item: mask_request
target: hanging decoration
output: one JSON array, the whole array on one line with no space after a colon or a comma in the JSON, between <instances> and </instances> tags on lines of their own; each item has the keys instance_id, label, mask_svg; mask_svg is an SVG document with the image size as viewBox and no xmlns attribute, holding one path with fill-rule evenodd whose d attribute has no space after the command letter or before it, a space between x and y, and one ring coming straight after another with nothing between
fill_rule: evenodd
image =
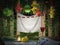
<instances>
[{"instance_id":1,"label":"hanging decoration","mask_svg":"<svg viewBox=\"0 0 60 45\"><path fill-rule=\"evenodd\" d=\"M20 5L20 0L18 0L18 3L16 7L16 11L17 13L21 13L23 8L22 7L21 3Z\"/></svg>"},{"instance_id":2,"label":"hanging decoration","mask_svg":"<svg viewBox=\"0 0 60 45\"><path fill-rule=\"evenodd\" d=\"M7 16L11 16L13 13L12 9L8 8L5 8L3 12L4 15Z\"/></svg>"},{"instance_id":3,"label":"hanging decoration","mask_svg":"<svg viewBox=\"0 0 60 45\"><path fill-rule=\"evenodd\" d=\"M41 11L39 10L36 11L36 16L40 17L39 16L41 15Z\"/></svg>"},{"instance_id":4,"label":"hanging decoration","mask_svg":"<svg viewBox=\"0 0 60 45\"><path fill-rule=\"evenodd\" d=\"M54 14L55 8L54 10L53 6L51 6L49 12L50 18L54 18Z\"/></svg>"},{"instance_id":5,"label":"hanging decoration","mask_svg":"<svg viewBox=\"0 0 60 45\"><path fill-rule=\"evenodd\" d=\"M29 6L28 4L24 6L24 12L26 13L30 13L31 11L31 9L30 4Z\"/></svg>"},{"instance_id":6,"label":"hanging decoration","mask_svg":"<svg viewBox=\"0 0 60 45\"><path fill-rule=\"evenodd\" d=\"M23 9L21 4L18 3L16 9L17 13L21 13L22 9Z\"/></svg>"},{"instance_id":7,"label":"hanging decoration","mask_svg":"<svg viewBox=\"0 0 60 45\"><path fill-rule=\"evenodd\" d=\"M32 10L33 14L36 14L36 10L39 8L34 7L30 10Z\"/></svg>"},{"instance_id":8,"label":"hanging decoration","mask_svg":"<svg viewBox=\"0 0 60 45\"><path fill-rule=\"evenodd\" d=\"M50 18L54 18L54 16L55 12L54 14L55 9L53 7L53 0L49 0L50 2L51 7L50 8L49 12Z\"/></svg>"},{"instance_id":9,"label":"hanging decoration","mask_svg":"<svg viewBox=\"0 0 60 45\"><path fill-rule=\"evenodd\" d=\"M33 12L33 14L36 14L36 11L39 7L39 3L38 5L37 1L34 0L31 6L32 6L32 9L31 9Z\"/></svg>"},{"instance_id":10,"label":"hanging decoration","mask_svg":"<svg viewBox=\"0 0 60 45\"><path fill-rule=\"evenodd\" d=\"M39 7L39 5L36 0L34 0L32 4L30 5L33 7Z\"/></svg>"}]
</instances>

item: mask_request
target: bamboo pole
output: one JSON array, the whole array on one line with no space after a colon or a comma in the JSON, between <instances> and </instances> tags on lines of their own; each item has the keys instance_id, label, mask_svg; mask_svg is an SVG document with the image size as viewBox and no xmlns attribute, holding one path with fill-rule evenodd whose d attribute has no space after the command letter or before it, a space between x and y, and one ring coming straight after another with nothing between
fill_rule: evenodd
<instances>
[{"instance_id":1,"label":"bamboo pole","mask_svg":"<svg viewBox=\"0 0 60 45\"><path fill-rule=\"evenodd\" d=\"M7 19L4 19L3 21L4 25L4 29L6 29L7 25Z\"/></svg>"},{"instance_id":2,"label":"bamboo pole","mask_svg":"<svg viewBox=\"0 0 60 45\"><path fill-rule=\"evenodd\" d=\"M49 22L48 29L48 37L52 37L52 30L51 23L52 25L52 20L49 20L48 24Z\"/></svg>"},{"instance_id":3,"label":"bamboo pole","mask_svg":"<svg viewBox=\"0 0 60 45\"><path fill-rule=\"evenodd\" d=\"M16 34L18 37L20 34L20 32L17 31ZM17 15L17 20L18 20L18 13ZM18 27L18 26L17 25L17 27ZM18 29L17 28L17 30L18 30ZM18 21L17 21L17 22L18 22Z\"/></svg>"},{"instance_id":4,"label":"bamboo pole","mask_svg":"<svg viewBox=\"0 0 60 45\"><path fill-rule=\"evenodd\" d=\"M3 21L4 33L6 36L7 24L7 19L3 19Z\"/></svg>"},{"instance_id":5,"label":"bamboo pole","mask_svg":"<svg viewBox=\"0 0 60 45\"><path fill-rule=\"evenodd\" d=\"M11 37L14 37L14 19L10 18L10 33Z\"/></svg>"},{"instance_id":6,"label":"bamboo pole","mask_svg":"<svg viewBox=\"0 0 60 45\"><path fill-rule=\"evenodd\" d=\"M45 27L45 15L44 15L42 16L41 17L41 27ZM43 35L40 29L39 36L40 37L42 37L42 35L45 36L45 32L44 30Z\"/></svg>"},{"instance_id":7,"label":"bamboo pole","mask_svg":"<svg viewBox=\"0 0 60 45\"><path fill-rule=\"evenodd\" d=\"M43 37L42 36L41 28L39 32L39 37ZM41 23L42 21L42 15L41 17Z\"/></svg>"},{"instance_id":8,"label":"bamboo pole","mask_svg":"<svg viewBox=\"0 0 60 45\"><path fill-rule=\"evenodd\" d=\"M44 27L45 27L45 15L43 15L42 17L42 21L41 24L42 22L41 26ZM44 29L43 36L45 36L45 31Z\"/></svg>"}]
</instances>

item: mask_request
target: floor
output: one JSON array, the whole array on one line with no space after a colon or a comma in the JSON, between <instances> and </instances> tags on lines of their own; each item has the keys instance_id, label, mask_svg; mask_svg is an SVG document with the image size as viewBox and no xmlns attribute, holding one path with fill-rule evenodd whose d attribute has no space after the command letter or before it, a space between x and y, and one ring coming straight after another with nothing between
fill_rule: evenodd
<instances>
[{"instance_id":1,"label":"floor","mask_svg":"<svg viewBox=\"0 0 60 45\"><path fill-rule=\"evenodd\" d=\"M36 41L33 41L23 42L11 41L5 41L5 45L60 45L60 41L55 41L48 38L43 38L39 39L36 43Z\"/></svg>"}]
</instances>

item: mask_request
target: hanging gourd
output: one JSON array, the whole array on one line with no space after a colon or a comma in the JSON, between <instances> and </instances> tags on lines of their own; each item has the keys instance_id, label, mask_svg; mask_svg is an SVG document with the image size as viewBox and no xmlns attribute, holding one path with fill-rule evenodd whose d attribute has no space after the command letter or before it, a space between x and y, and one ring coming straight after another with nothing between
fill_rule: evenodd
<instances>
[{"instance_id":1,"label":"hanging gourd","mask_svg":"<svg viewBox=\"0 0 60 45\"><path fill-rule=\"evenodd\" d=\"M21 13L23 8L22 7L21 3L20 5L20 0L18 0L17 6L16 7L16 11L17 13Z\"/></svg>"},{"instance_id":2,"label":"hanging gourd","mask_svg":"<svg viewBox=\"0 0 60 45\"><path fill-rule=\"evenodd\" d=\"M36 15L36 11L39 7L39 3L38 5L37 1L34 0L31 6L32 6L32 9L31 9L34 15L35 13Z\"/></svg>"},{"instance_id":3,"label":"hanging gourd","mask_svg":"<svg viewBox=\"0 0 60 45\"><path fill-rule=\"evenodd\" d=\"M12 9L8 8L5 8L3 12L4 15L7 16L11 16L13 13Z\"/></svg>"},{"instance_id":4,"label":"hanging gourd","mask_svg":"<svg viewBox=\"0 0 60 45\"><path fill-rule=\"evenodd\" d=\"M51 6L49 12L50 18L54 18L54 13L55 9Z\"/></svg>"},{"instance_id":5,"label":"hanging gourd","mask_svg":"<svg viewBox=\"0 0 60 45\"><path fill-rule=\"evenodd\" d=\"M24 10L22 10L26 13L30 13L31 11L31 9L30 4L29 6L28 4L24 6Z\"/></svg>"},{"instance_id":6,"label":"hanging gourd","mask_svg":"<svg viewBox=\"0 0 60 45\"><path fill-rule=\"evenodd\" d=\"M41 14L41 11L38 9L36 12L36 16L38 16L38 18Z\"/></svg>"}]
</instances>

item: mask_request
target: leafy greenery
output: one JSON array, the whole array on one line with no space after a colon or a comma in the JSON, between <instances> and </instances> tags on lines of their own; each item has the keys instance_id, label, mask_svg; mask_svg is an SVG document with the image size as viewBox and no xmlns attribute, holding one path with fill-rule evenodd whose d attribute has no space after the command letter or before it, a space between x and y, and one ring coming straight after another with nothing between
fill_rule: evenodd
<instances>
[{"instance_id":1,"label":"leafy greenery","mask_svg":"<svg viewBox=\"0 0 60 45\"><path fill-rule=\"evenodd\" d=\"M38 32L32 33L26 33L20 32L20 36L22 37L27 36L29 40L38 40L39 38L39 33Z\"/></svg>"}]
</instances>

